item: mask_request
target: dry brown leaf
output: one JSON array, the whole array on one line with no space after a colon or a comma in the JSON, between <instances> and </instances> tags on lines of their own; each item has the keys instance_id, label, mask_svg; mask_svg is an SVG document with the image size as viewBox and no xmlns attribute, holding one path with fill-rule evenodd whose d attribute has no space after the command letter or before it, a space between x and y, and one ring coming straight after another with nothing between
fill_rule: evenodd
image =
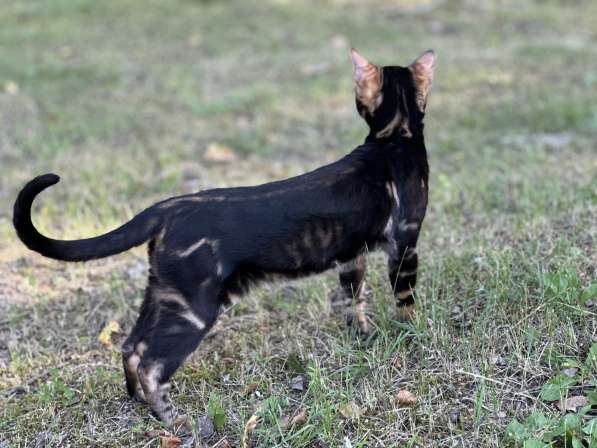
<instances>
[{"instance_id":1,"label":"dry brown leaf","mask_svg":"<svg viewBox=\"0 0 597 448\"><path fill-rule=\"evenodd\" d=\"M243 436L241 442L241 447L243 448L247 448L249 445L249 438L250 434L256 427L259 422L259 417L256 415L252 415L246 423L244 429Z\"/></svg>"},{"instance_id":2,"label":"dry brown leaf","mask_svg":"<svg viewBox=\"0 0 597 448\"><path fill-rule=\"evenodd\" d=\"M106 346L110 347L113 345L112 340L112 335L115 333L119 333L121 330L119 323L116 321L110 321L101 331L98 337L99 342Z\"/></svg>"},{"instance_id":3,"label":"dry brown leaf","mask_svg":"<svg viewBox=\"0 0 597 448\"><path fill-rule=\"evenodd\" d=\"M257 389L259 385L258 383L251 383L247 385L243 391L243 395L245 396L248 396L254 393Z\"/></svg>"},{"instance_id":4,"label":"dry brown leaf","mask_svg":"<svg viewBox=\"0 0 597 448\"><path fill-rule=\"evenodd\" d=\"M156 438L162 436L168 436L172 435L167 431L163 430L157 430L153 429L155 430L151 430L145 433L146 437L151 438Z\"/></svg>"},{"instance_id":5,"label":"dry brown leaf","mask_svg":"<svg viewBox=\"0 0 597 448\"><path fill-rule=\"evenodd\" d=\"M576 412L578 409L588 405L589 401L587 397L583 396L571 396L573 397L564 398L557 404L558 408L563 412L568 411Z\"/></svg>"},{"instance_id":6,"label":"dry brown leaf","mask_svg":"<svg viewBox=\"0 0 597 448\"><path fill-rule=\"evenodd\" d=\"M338 411L339 411L341 415L347 419L358 419L362 412L358 405L357 406L354 402L350 402L345 404L338 407Z\"/></svg>"},{"instance_id":7,"label":"dry brown leaf","mask_svg":"<svg viewBox=\"0 0 597 448\"><path fill-rule=\"evenodd\" d=\"M396 399L399 404L410 406L416 404L417 400L417 397L412 393L405 389L401 389L398 393L397 392Z\"/></svg>"},{"instance_id":8,"label":"dry brown leaf","mask_svg":"<svg viewBox=\"0 0 597 448\"><path fill-rule=\"evenodd\" d=\"M161 436L160 439L160 447L163 448L174 448L179 447L182 443L182 439L178 437L174 436Z\"/></svg>"},{"instance_id":9,"label":"dry brown leaf","mask_svg":"<svg viewBox=\"0 0 597 448\"><path fill-rule=\"evenodd\" d=\"M303 407L290 421L290 427L303 424L306 420L307 411Z\"/></svg>"},{"instance_id":10,"label":"dry brown leaf","mask_svg":"<svg viewBox=\"0 0 597 448\"><path fill-rule=\"evenodd\" d=\"M217 162L229 163L238 160L235 151L231 148L227 146L217 143L210 143L208 146L204 156L206 160Z\"/></svg>"}]
</instances>

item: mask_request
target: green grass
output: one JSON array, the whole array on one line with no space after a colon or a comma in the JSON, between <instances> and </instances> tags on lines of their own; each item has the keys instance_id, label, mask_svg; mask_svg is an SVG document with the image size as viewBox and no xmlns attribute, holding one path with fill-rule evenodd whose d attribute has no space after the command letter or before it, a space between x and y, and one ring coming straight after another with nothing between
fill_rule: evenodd
<instances>
[{"instance_id":1,"label":"green grass","mask_svg":"<svg viewBox=\"0 0 597 448\"><path fill-rule=\"evenodd\" d=\"M212 446L222 439L240 447L246 422L255 414L261 419L248 438L252 446L326 447L516 447L506 428L541 437L534 425L540 412L551 422L564 422L550 387L564 369L577 369L562 394L589 396L596 388L595 343L596 326L597 148L597 8L595 2L531 1L284 1L119 1L5 2L0 12L0 315L0 446L25 447L47 440L49 446L160 446L147 433L160 427L144 407L128 401L123 386L117 334L110 349L96 339L104 326L114 319L128 332L142 299L145 263L143 249L79 266L44 260L22 248L11 228L11 204L22 184L37 173L59 172L63 181L38 201L34 220L47 234L71 238L95 235L116 226L147 205L171 195L218 186L252 184L293 175L336 159L363 141L366 130L354 107L350 45L380 64L405 64L431 46L440 56L429 104L426 130L432 175L430 204L420 241L421 271L415 320L407 325L396 321L382 255L373 254L367 280L375 331L373 337L361 341L332 314L326 297L337 281L332 273L288 284L269 285L255 291L221 317L217 327L175 377L174 400L196 420L207 415L216 423L216 434L204 441L198 433L183 436L186 446ZM211 142L232 146L239 158L233 165L208 162L203 154ZM397 404L396 395L403 388L415 394L419 401L410 407ZM552 439L550 447L572 446L572 435ZM305 420L288 428L287 421L305 409ZM290 388L300 374L303 379L303 391Z\"/></svg>"}]
</instances>

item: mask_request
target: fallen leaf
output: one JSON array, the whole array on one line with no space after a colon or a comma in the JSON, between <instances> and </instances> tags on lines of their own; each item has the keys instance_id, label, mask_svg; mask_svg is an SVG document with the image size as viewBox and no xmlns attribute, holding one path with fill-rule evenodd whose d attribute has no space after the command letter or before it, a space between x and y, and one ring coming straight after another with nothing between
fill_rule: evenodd
<instances>
[{"instance_id":1,"label":"fallen leaf","mask_svg":"<svg viewBox=\"0 0 597 448\"><path fill-rule=\"evenodd\" d=\"M358 419L362 412L358 405L353 402L349 402L338 407L338 410L342 416L349 420Z\"/></svg>"},{"instance_id":2,"label":"fallen leaf","mask_svg":"<svg viewBox=\"0 0 597 448\"><path fill-rule=\"evenodd\" d=\"M307 413L306 409L301 409L290 421L290 427L303 424L306 420L306 417Z\"/></svg>"},{"instance_id":3,"label":"fallen leaf","mask_svg":"<svg viewBox=\"0 0 597 448\"><path fill-rule=\"evenodd\" d=\"M153 429L155 430L151 430L145 433L145 436L148 438L156 438L162 436L168 436L172 435L167 431L163 430L157 430Z\"/></svg>"},{"instance_id":4,"label":"fallen leaf","mask_svg":"<svg viewBox=\"0 0 597 448\"><path fill-rule=\"evenodd\" d=\"M163 448L175 448L181 445L182 443L182 439L178 437L174 436L161 436L160 439L160 447Z\"/></svg>"},{"instance_id":5,"label":"fallen leaf","mask_svg":"<svg viewBox=\"0 0 597 448\"><path fill-rule=\"evenodd\" d=\"M560 410L564 412L569 411L576 412L578 409L588 405L590 400L584 396L571 396L573 397L563 398L559 401L557 405Z\"/></svg>"},{"instance_id":6,"label":"fallen leaf","mask_svg":"<svg viewBox=\"0 0 597 448\"><path fill-rule=\"evenodd\" d=\"M259 385L258 383L250 383L250 384L246 386L242 393L244 396L248 396L254 393L257 389Z\"/></svg>"},{"instance_id":7,"label":"fallen leaf","mask_svg":"<svg viewBox=\"0 0 597 448\"><path fill-rule=\"evenodd\" d=\"M397 392L396 399L399 404L410 406L416 404L417 400L417 397L412 393L405 389L401 389L398 393Z\"/></svg>"},{"instance_id":8,"label":"fallen leaf","mask_svg":"<svg viewBox=\"0 0 597 448\"><path fill-rule=\"evenodd\" d=\"M208 146L204 156L206 160L217 162L229 163L238 160L235 151L231 148L227 146L217 143L210 143Z\"/></svg>"},{"instance_id":9,"label":"fallen leaf","mask_svg":"<svg viewBox=\"0 0 597 448\"><path fill-rule=\"evenodd\" d=\"M112 339L112 335L115 333L119 333L121 330L119 323L116 321L110 321L102 330L98 338L99 342L109 347L113 346Z\"/></svg>"},{"instance_id":10,"label":"fallen leaf","mask_svg":"<svg viewBox=\"0 0 597 448\"><path fill-rule=\"evenodd\" d=\"M246 423L244 429L243 436L241 442L241 447L243 448L247 448L249 445L249 438L250 434L256 427L259 422L259 417L256 415L252 415Z\"/></svg>"}]
</instances>

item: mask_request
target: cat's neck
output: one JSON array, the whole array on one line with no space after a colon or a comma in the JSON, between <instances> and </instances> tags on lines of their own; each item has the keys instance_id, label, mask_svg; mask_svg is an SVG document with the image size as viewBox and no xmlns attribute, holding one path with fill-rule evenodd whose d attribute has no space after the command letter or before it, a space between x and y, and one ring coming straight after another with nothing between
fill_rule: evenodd
<instances>
[{"instance_id":1,"label":"cat's neck","mask_svg":"<svg viewBox=\"0 0 597 448\"><path fill-rule=\"evenodd\" d=\"M422 133L421 134L407 137L397 134L382 138L377 137L373 132L369 132L371 133L366 137L365 142L367 144L376 144L382 146L390 145L399 147L403 149L410 149L425 148L424 137Z\"/></svg>"}]
</instances>

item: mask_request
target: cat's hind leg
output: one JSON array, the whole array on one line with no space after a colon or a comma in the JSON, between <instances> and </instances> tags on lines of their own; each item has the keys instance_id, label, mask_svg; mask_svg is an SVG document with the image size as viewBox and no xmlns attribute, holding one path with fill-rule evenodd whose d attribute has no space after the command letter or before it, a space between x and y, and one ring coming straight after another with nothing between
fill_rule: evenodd
<instances>
[{"instance_id":1,"label":"cat's hind leg","mask_svg":"<svg viewBox=\"0 0 597 448\"><path fill-rule=\"evenodd\" d=\"M366 296L363 292L365 283L364 279L366 270L366 257L364 253L349 262L340 265L339 270L339 278L340 286L330 294L331 305L334 313L344 315L348 325L355 326L361 334L369 334L371 330L371 323L367 313L367 308L368 304Z\"/></svg>"},{"instance_id":2,"label":"cat's hind leg","mask_svg":"<svg viewBox=\"0 0 597 448\"><path fill-rule=\"evenodd\" d=\"M155 286L155 278L150 274L148 285L146 289L144 301L141 307L139 316L130 334L125 341L121 349L122 353L123 365L125 375L127 392L131 398L141 402L145 402L145 396L138 377L138 367L142 357L147 347L147 342L144 338L149 332L156 317L154 301L152 295L152 285Z\"/></svg>"},{"instance_id":3,"label":"cat's hind leg","mask_svg":"<svg viewBox=\"0 0 597 448\"><path fill-rule=\"evenodd\" d=\"M147 345L138 367L138 375L146 401L157 416L167 424L176 426L186 423L186 417L179 416L170 399L170 385L169 380L188 355L192 353L216 321L221 303L219 296L220 286L215 279L208 279L203 281L194 295L185 294L176 288L164 285L153 285L151 293L154 303L156 316L153 324L147 335L143 338Z\"/></svg>"}]
</instances>

